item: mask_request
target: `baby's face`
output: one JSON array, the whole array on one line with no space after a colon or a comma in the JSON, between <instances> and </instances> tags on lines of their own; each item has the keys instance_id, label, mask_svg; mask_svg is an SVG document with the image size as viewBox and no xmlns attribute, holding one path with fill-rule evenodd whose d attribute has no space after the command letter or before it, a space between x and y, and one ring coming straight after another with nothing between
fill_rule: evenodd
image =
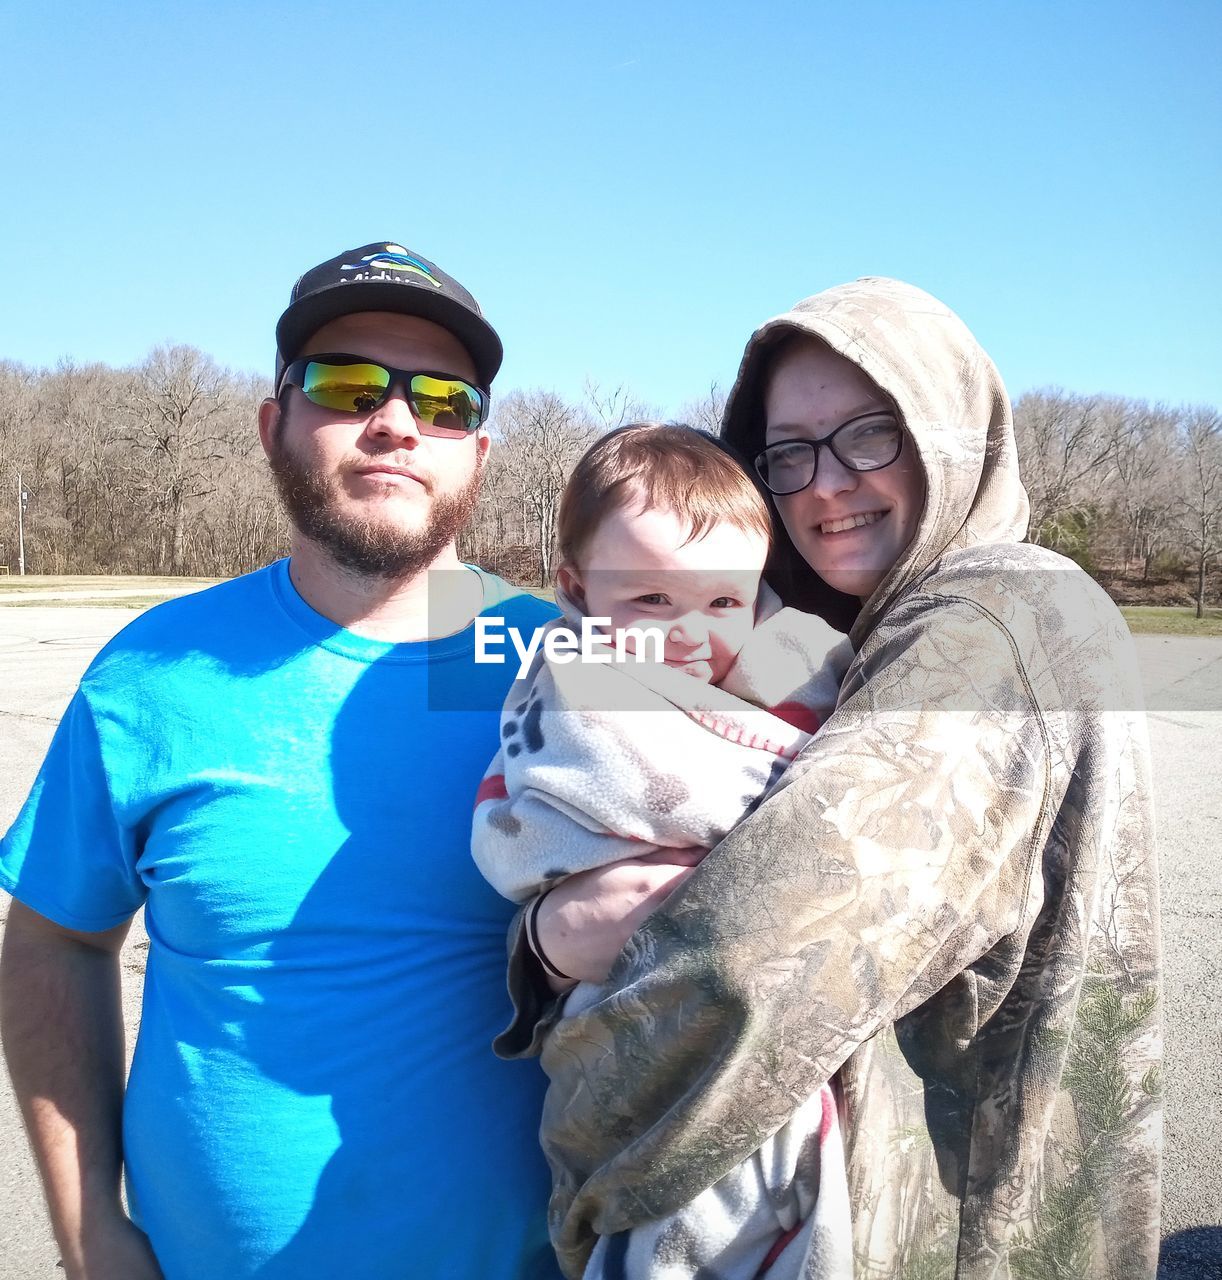
<instances>
[{"instance_id":1,"label":"baby's face","mask_svg":"<svg viewBox=\"0 0 1222 1280\"><path fill-rule=\"evenodd\" d=\"M657 627L663 632L665 663L715 685L724 678L753 629L755 605L768 548L764 537L727 524L716 525L695 541L687 541L691 529L672 511L629 508L611 512L600 524L566 585L583 599L586 615L611 619L611 627Z\"/></svg>"}]
</instances>

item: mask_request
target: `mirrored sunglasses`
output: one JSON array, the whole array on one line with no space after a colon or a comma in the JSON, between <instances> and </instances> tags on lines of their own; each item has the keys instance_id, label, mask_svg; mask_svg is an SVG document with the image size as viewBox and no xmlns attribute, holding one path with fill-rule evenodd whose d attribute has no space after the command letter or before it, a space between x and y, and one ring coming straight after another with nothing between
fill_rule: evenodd
<instances>
[{"instance_id":1,"label":"mirrored sunglasses","mask_svg":"<svg viewBox=\"0 0 1222 1280\"><path fill-rule=\"evenodd\" d=\"M488 417L489 398L486 392L462 379L444 373L403 370L351 354L323 353L295 360L286 367L281 384L296 385L312 403L334 411L355 414L369 413L387 401L397 386L402 389L406 401L423 434L457 438L475 432Z\"/></svg>"}]
</instances>

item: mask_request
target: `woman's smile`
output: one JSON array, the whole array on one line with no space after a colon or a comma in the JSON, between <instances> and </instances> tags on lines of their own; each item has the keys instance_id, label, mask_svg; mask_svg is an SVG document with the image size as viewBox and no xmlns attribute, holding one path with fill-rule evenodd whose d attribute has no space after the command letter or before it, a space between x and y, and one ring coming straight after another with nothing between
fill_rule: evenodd
<instances>
[{"instance_id":1,"label":"woman's smile","mask_svg":"<svg viewBox=\"0 0 1222 1280\"><path fill-rule=\"evenodd\" d=\"M824 536L848 532L875 524L887 515L887 511L872 511L837 517L823 522L816 526L817 531Z\"/></svg>"}]
</instances>

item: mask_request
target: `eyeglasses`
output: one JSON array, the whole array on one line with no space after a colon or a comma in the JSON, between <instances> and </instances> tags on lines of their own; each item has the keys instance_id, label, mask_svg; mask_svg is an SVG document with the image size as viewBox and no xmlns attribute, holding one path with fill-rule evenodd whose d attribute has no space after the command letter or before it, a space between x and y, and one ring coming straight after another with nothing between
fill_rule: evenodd
<instances>
[{"instance_id":1,"label":"eyeglasses","mask_svg":"<svg viewBox=\"0 0 1222 1280\"><path fill-rule=\"evenodd\" d=\"M486 392L462 379L444 373L406 371L351 354L329 353L313 355L290 362L284 372L282 383L298 386L309 401L324 408L352 414L368 413L385 403L397 386L403 387L405 399L423 434L455 439L476 432L488 416L489 398Z\"/></svg>"},{"instance_id":2,"label":"eyeglasses","mask_svg":"<svg viewBox=\"0 0 1222 1280\"><path fill-rule=\"evenodd\" d=\"M900 456L903 440L903 428L892 415L872 413L847 421L827 436L813 440L801 439L786 440L766 448L753 459L754 468L767 489L778 497L803 491L815 478L820 447L826 446L840 464L851 471L864 472L882 469L892 464Z\"/></svg>"}]
</instances>

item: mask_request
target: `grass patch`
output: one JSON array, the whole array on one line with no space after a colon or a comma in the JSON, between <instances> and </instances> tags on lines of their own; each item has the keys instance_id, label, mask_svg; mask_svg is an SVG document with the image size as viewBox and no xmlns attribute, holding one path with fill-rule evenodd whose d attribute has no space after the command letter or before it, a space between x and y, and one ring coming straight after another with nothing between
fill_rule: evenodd
<instances>
[{"instance_id":1,"label":"grass patch","mask_svg":"<svg viewBox=\"0 0 1222 1280\"><path fill-rule=\"evenodd\" d=\"M1222 636L1222 608L1207 608L1203 619L1196 619L1194 607L1126 606L1121 606L1121 612L1133 634L1176 635L1186 635L1212 637Z\"/></svg>"},{"instance_id":2,"label":"grass patch","mask_svg":"<svg viewBox=\"0 0 1222 1280\"><path fill-rule=\"evenodd\" d=\"M165 589L168 595L179 589L211 585L218 579L144 575L10 575L0 575L0 592L1 596L36 594L44 592L131 589L143 590Z\"/></svg>"},{"instance_id":3,"label":"grass patch","mask_svg":"<svg viewBox=\"0 0 1222 1280\"><path fill-rule=\"evenodd\" d=\"M143 610L172 599L179 599L180 593L160 595L75 597L69 599L47 598L37 595L25 595L18 598L0 597L0 605L7 609L18 609L24 607L55 608L126 608Z\"/></svg>"}]
</instances>

